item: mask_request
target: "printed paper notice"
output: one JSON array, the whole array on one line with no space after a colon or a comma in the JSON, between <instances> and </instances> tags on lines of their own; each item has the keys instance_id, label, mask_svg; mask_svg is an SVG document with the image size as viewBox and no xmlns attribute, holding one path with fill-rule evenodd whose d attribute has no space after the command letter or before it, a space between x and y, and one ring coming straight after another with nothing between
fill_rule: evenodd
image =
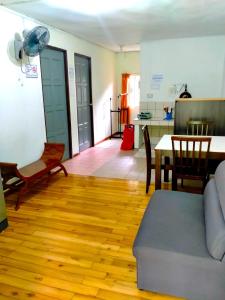
<instances>
[{"instance_id":1,"label":"printed paper notice","mask_svg":"<svg viewBox=\"0 0 225 300\"><path fill-rule=\"evenodd\" d=\"M163 81L164 76L162 75L164 74L153 74L151 80L151 90L159 90Z\"/></svg>"},{"instance_id":2,"label":"printed paper notice","mask_svg":"<svg viewBox=\"0 0 225 300\"><path fill-rule=\"evenodd\" d=\"M31 64L26 64L25 67L26 78L38 78L38 76L37 65Z\"/></svg>"},{"instance_id":3,"label":"printed paper notice","mask_svg":"<svg viewBox=\"0 0 225 300\"><path fill-rule=\"evenodd\" d=\"M70 67L68 68L69 78L72 82L73 81L75 77L74 68L75 67Z\"/></svg>"}]
</instances>

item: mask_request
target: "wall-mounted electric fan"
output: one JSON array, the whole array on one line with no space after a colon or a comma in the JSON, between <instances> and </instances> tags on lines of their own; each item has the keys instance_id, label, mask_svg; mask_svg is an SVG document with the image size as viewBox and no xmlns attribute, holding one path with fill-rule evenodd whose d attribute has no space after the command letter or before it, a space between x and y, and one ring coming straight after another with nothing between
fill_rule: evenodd
<instances>
[{"instance_id":1,"label":"wall-mounted electric fan","mask_svg":"<svg viewBox=\"0 0 225 300\"><path fill-rule=\"evenodd\" d=\"M21 60L23 57L23 51L27 56L32 57L36 56L45 48L43 47L47 46L50 38L50 36L49 32L47 28L43 26L37 26L32 29L32 30L23 32L24 41L23 42L21 38L18 33L17 35L16 33L14 43L15 52L15 56L17 60Z\"/></svg>"}]
</instances>

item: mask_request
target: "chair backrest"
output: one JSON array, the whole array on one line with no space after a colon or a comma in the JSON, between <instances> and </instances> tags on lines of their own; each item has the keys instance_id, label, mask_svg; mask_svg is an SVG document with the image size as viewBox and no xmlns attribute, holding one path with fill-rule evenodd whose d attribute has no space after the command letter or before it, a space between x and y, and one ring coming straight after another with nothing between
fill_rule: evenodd
<instances>
[{"instance_id":1,"label":"chair backrest","mask_svg":"<svg viewBox=\"0 0 225 300\"><path fill-rule=\"evenodd\" d=\"M208 157L210 146L211 141L211 137L201 137L179 136L171 136L172 143L173 159L173 169L176 174L185 175L192 177L206 176L207 172L208 164Z\"/></svg>"},{"instance_id":2,"label":"chair backrest","mask_svg":"<svg viewBox=\"0 0 225 300\"><path fill-rule=\"evenodd\" d=\"M65 146L64 144L60 143L45 143L44 146L44 150L42 154L41 159L42 160L46 162L51 161L49 160L61 161L63 157Z\"/></svg>"},{"instance_id":3,"label":"chair backrest","mask_svg":"<svg viewBox=\"0 0 225 300\"><path fill-rule=\"evenodd\" d=\"M149 135L148 126L146 125L142 127L142 131L143 133L145 146L146 154L147 167L150 167L151 165L151 146L150 137Z\"/></svg>"},{"instance_id":4,"label":"chair backrest","mask_svg":"<svg viewBox=\"0 0 225 300\"><path fill-rule=\"evenodd\" d=\"M213 122L209 121L199 120L190 120L188 121L187 122L187 135L200 135L202 136L213 135Z\"/></svg>"}]
</instances>

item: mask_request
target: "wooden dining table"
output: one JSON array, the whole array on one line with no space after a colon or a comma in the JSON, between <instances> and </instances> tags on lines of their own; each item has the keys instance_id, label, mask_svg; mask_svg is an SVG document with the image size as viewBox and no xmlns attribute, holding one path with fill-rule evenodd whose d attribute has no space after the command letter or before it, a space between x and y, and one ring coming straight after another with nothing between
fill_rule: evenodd
<instances>
[{"instance_id":1,"label":"wooden dining table","mask_svg":"<svg viewBox=\"0 0 225 300\"><path fill-rule=\"evenodd\" d=\"M163 135L162 137L154 149L155 151L155 190L160 189L161 189L161 170L162 156L172 156L172 145L171 136L173 135ZM209 153L209 158L212 159L216 159L225 160L225 136L210 136L211 138L211 143ZM178 135L181 136L183 135Z\"/></svg>"}]
</instances>

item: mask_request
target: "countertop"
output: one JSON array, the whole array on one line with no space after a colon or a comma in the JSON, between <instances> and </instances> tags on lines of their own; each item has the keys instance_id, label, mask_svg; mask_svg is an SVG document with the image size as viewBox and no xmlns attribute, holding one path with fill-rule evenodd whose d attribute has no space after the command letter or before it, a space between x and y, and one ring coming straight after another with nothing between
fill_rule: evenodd
<instances>
[{"instance_id":1,"label":"countertop","mask_svg":"<svg viewBox=\"0 0 225 300\"><path fill-rule=\"evenodd\" d=\"M136 125L144 125L161 126L174 126L174 119L170 120L166 120L153 118L149 119L140 119L136 118L133 120L133 124Z\"/></svg>"}]
</instances>

